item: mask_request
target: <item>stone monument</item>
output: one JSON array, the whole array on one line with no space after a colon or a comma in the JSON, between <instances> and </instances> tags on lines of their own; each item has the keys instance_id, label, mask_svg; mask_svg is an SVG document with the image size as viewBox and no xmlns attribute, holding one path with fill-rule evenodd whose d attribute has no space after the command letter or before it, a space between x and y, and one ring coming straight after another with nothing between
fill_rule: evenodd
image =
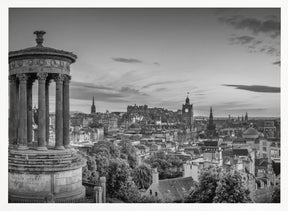
<instances>
[{"instance_id":1,"label":"stone monument","mask_svg":"<svg viewBox=\"0 0 288 211\"><path fill-rule=\"evenodd\" d=\"M72 53L43 46L43 40L44 31L35 31L37 45L34 47L9 52L9 182L9 202L15 203L16 202L71 202L83 199L85 196L85 189L82 185L82 167L86 165L85 161L74 149L70 147L69 128L69 82L71 78L70 73L70 65L76 61L77 56ZM56 84L56 110L55 133L55 146L48 146L49 134L49 85L53 80ZM38 80L38 113L37 146L32 144L32 86Z\"/></svg>"}]
</instances>

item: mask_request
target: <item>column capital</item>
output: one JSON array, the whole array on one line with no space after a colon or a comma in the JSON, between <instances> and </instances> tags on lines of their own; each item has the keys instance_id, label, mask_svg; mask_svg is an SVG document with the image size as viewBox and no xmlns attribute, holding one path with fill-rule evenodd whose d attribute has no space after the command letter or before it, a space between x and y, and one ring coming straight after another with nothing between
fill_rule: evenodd
<instances>
[{"instance_id":1,"label":"column capital","mask_svg":"<svg viewBox=\"0 0 288 211\"><path fill-rule=\"evenodd\" d=\"M57 75L52 78L56 81L54 82L63 82L65 78L65 75L61 74L57 74Z\"/></svg>"},{"instance_id":2,"label":"column capital","mask_svg":"<svg viewBox=\"0 0 288 211\"><path fill-rule=\"evenodd\" d=\"M16 75L16 76L19 80L20 81L25 81L25 83L28 79L29 78L27 74L21 73L19 74Z\"/></svg>"},{"instance_id":3,"label":"column capital","mask_svg":"<svg viewBox=\"0 0 288 211\"><path fill-rule=\"evenodd\" d=\"M45 81L47 79L48 75L48 73L42 72L41 73L37 73L37 77L38 81Z\"/></svg>"},{"instance_id":4,"label":"column capital","mask_svg":"<svg viewBox=\"0 0 288 211\"><path fill-rule=\"evenodd\" d=\"M17 78L16 75L9 75L8 80L9 78L9 82L16 82Z\"/></svg>"},{"instance_id":5,"label":"column capital","mask_svg":"<svg viewBox=\"0 0 288 211\"><path fill-rule=\"evenodd\" d=\"M68 84L70 82L71 78L71 76L69 75L64 75L64 82Z\"/></svg>"}]
</instances>

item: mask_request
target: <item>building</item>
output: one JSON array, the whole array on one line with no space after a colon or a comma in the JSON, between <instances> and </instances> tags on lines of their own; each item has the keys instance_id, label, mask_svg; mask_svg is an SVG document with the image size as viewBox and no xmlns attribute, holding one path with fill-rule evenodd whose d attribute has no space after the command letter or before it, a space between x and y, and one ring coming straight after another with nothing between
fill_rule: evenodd
<instances>
[{"instance_id":1,"label":"building","mask_svg":"<svg viewBox=\"0 0 288 211\"><path fill-rule=\"evenodd\" d=\"M180 202L194 189L196 184L194 180L193 182L192 176L189 172L185 172L185 167L183 177L181 177L170 179L159 180L159 175L157 171L157 168L154 168L152 174L152 183L145 193L145 195L149 196L153 196L159 198L161 201L166 202Z\"/></svg>"},{"instance_id":2,"label":"building","mask_svg":"<svg viewBox=\"0 0 288 211\"><path fill-rule=\"evenodd\" d=\"M182 105L182 122L184 123L185 127L185 128L188 132L192 132L193 128L193 104L190 104L190 100L188 96L187 97L185 101L185 104Z\"/></svg>"}]
</instances>

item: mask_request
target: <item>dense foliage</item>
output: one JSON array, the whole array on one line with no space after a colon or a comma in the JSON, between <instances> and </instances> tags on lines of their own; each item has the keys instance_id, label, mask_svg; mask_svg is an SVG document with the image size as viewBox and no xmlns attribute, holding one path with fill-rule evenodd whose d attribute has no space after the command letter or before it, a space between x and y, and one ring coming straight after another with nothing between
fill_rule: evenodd
<instances>
[{"instance_id":1,"label":"dense foliage","mask_svg":"<svg viewBox=\"0 0 288 211\"><path fill-rule=\"evenodd\" d=\"M150 166L146 164L142 164L133 169L132 174L132 178L136 185L139 189L148 189L152 182L152 170Z\"/></svg>"},{"instance_id":2,"label":"dense foliage","mask_svg":"<svg viewBox=\"0 0 288 211\"><path fill-rule=\"evenodd\" d=\"M136 157L135 148L129 143L121 143L120 146L117 146L108 142L101 142L93 148L92 152L88 155L83 154L87 161L87 165L82 170L83 181L96 184L101 176L106 176L106 184L107 198L112 199L116 199L128 203L156 203L161 201L154 197L143 196L138 189L143 189L148 188L152 181L151 177L151 168L149 165L145 164L136 167ZM135 161L128 156L132 157L135 156Z\"/></svg>"},{"instance_id":3,"label":"dense foliage","mask_svg":"<svg viewBox=\"0 0 288 211\"><path fill-rule=\"evenodd\" d=\"M275 203L280 203L280 186L276 186L274 189L272 196L272 202Z\"/></svg>"},{"instance_id":4,"label":"dense foliage","mask_svg":"<svg viewBox=\"0 0 288 211\"><path fill-rule=\"evenodd\" d=\"M185 200L185 202L194 203L240 203L251 202L249 195L249 190L245 188L243 184L241 175L237 172L222 172L221 168L216 168L208 168L203 170L201 174L199 183L195 190L193 190Z\"/></svg>"},{"instance_id":5,"label":"dense foliage","mask_svg":"<svg viewBox=\"0 0 288 211\"><path fill-rule=\"evenodd\" d=\"M152 168L157 168L159 175L159 179L163 179L174 178L182 176L182 169L184 161L180 159L177 157L169 157L163 152L158 152L149 158L150 159L145 160L145 163L149 164Z\"/></svg>"}]
</instances>

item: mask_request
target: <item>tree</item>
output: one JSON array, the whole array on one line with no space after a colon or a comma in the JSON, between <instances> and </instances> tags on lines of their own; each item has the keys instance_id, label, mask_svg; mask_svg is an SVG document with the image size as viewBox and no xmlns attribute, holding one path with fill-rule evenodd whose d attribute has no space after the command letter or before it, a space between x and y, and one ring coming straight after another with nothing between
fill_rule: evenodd
<instances>
[{"instance_id":1,"label":"tree","mask_svg":"<svg viewBox=\"0 0 288 211\"><path fill-rule=\"evenodd\" d=\"M136 150L134 146L133 146L129 140L122 140L120 143L121 149L121 153L123 153L119 156L121 157L122 155L123 159L125 156L131 168L133 169L135 168L137 163L136 154Z\"/></svg>"},{"instance_id":2,"label":"tree","mask_svg":"<svg viewBox=\"0 0 288 211\"><path fill-rule=\"evenodd\" d=\"M152 182L152 170L150 166L144 163L136 167L132 172L132 179L135 183L139 190L140 189L148 189Z\"/></svg>"},{"instance_id":3,"label":"tree","mask_svg":"<svg viewBox=\"0 0 288 211\"><path fill-rule=\"evenodd\" d=\"M82 168L82 176L84 181L95 184L98 181L99 177L99 172L97 170L97 166L94 157L88 156L86 156L87 161L87 165L86 166Z\"/></svg>"},{"instance_id":4,"label":"tree","mask_svg":"<svg viewBox=\"0 0 288 211\"><path fill-rule=\"evenodd\" d=\"M99 174L101 177L104 176L106 177L108 174L109 161L109 157L107 157L105 153L102 153L100 152L96 154L95 153L94 158L95 160L97 165L97 169L99 173Z\"/></svg>"},{"instance_id":5,"label":"tree","mask_svg":"<svg viewBox=\"0 0 288 211\"><path fill-rule=\"evenodd\" d=\"M186 197L185 202L196 203L244 203L251 202L249 195L249 190L245 188L243 184L241 175L237 171L233 172L223 172L222 168L214 167L209 167L211 168L204 169L200 176L199 185L190 193L188 197Z\"/></svg>"},{"instance_id":6,"label":"tree","mask_svg":"<svg viewBox=\"0 0 288 211\"><path fill-rule=\"evenodd\" d=\"M157 168L159 175L159 179L175 178L181 176L182 176L182 172L179 170L183 165L184 161L176 157L168 157L165 153L160 151L161 152L158 152L144 162L148 164L153 168ZM175 170L176 168L176 172Z\"/></svg>"},{"instance_id":7,"label":"tree","mask_svg":"<svg viewBox=\"0 0 288 211\"><path fill-rule=\"evenodd\" d=\"M212 203L215 196L215 192L218 184L217 183L219 180L219 169L213 168L207 168L202 171L199 179L199 183L196 187L189 195L185 200L185 202L194 203Z\"/></svg>"},{"instance_id":8,"label":"tree","mask_svg":"<svg viewBox=\"0 0 288 211\"><path fill-rule=\"evenodd\" d=\"M275 186L272 196L272 202L275 203L280 203L280 187L279 186Z\"/></svg>"},{"instance_id":9,"label":"tree","mask_svg":"<svg viewBox=\"0 0 288 211\"><path fill-rule=\"evenodd\" d=\"M107 192L108 196L112 198L115 197L115 198L119 198L119 191L122 186L127 182L130 176L130 169L128 163L121 159L113 159L115 160L111 160L108 168L107 183L106 182Z\"/></svg>"},{"instance_id":10,"label":"tree","mask_svg":"<svg viewBox=\"0 0 288 211\"><path fill-rule=\"evenodd\" d=\"M249 190L244 187L242 181L242 177L237 171L233 173L226 173L221 177L220 178L218 185L215 192L215 196L213 200L213 202L218 203L244 203L251 202L251 200L249 194Z\"/></svg>"}]
</instances>

